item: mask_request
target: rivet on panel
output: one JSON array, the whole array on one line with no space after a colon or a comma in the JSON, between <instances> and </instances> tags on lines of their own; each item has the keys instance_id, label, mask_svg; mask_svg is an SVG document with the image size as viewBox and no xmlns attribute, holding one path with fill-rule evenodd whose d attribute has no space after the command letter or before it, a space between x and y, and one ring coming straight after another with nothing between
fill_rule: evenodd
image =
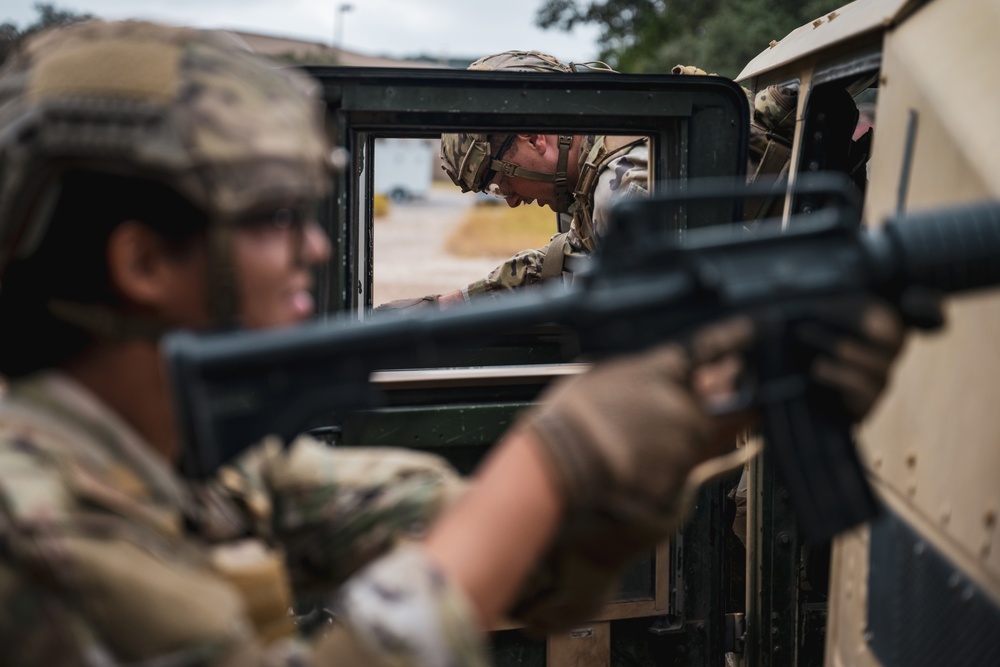
<instances>
[{"instance_id":1,"label":"rivet on panel","mask_svg":"<svg viewBox=\"0 0 1000 667\"><path fill-rule=\"evenodd\" d=\"M997 512L992 509L988 509L985 513L983 519L984 523L988 528L992 528L996 525L997 517Z\"/></svg>"},{"instance_id":2,"label":"rivet on panel","mask_svg":"<svg viewBox=\"0 0 1000 667\"><path fill-rule=\"evenodd\" d=\"M940 518L941 523L946 525L950 522L951 512L950 508L946 506L941 509Z\"/></svg>"},{"instance_id":3,"label":"rivet on panel","mask_svg":"<svg viewBox=\"0 0 1000 667\"><path fill-rule=\"evenodd\" d=\"M883 464L884 459L882 454L875 455L873 460L873 464L875 468L881 468Z\"/></svg>"},{"instance_id":4,"label":"rivet on panel","mask_svg":"<svg viewBox=\"0 0 1000 667\"><path fill-rule=\"evenodd\" d=\"M912 468L916 466L917 460L917 454L913 451L909 451L906 455L905 460L907 466Z\"/></svg>"}]
</instances>

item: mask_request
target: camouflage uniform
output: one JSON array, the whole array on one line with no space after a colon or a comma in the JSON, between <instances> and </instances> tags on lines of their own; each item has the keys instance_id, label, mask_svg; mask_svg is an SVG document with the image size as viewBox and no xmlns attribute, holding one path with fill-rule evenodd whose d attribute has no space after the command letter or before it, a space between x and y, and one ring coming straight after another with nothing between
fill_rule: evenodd
<instances>
[{"instance_id":1,"label":"camouflage uniform","mask_svg":"<svg viewBox=\"0 0 1000 667\"><path fill-rule=\"evenodd\" d=\"M565 257L588 257L600 246L601 238L607 232L609 211L614 202L622 198L648 195L648 143L637 137L602 137L586 136L583 141L577 158L580 176L572 204L568 211L572 218L569 231L553 236L548 246L519 252L494 269L488 276L465 287L462 293L470 299L539 283L562 275L566 270ZM608 150L607 141L619 144L625 141L626 145ZM559 256L556 261L546 261L546 257Z\"/></svg>"},{"instance_id":2,"label":"camouflage uniform","mask_svg":"<svg viewBox=\"0 0 1000 667\"><path fill-rule=\"evenodd\" d=\"M392 450L333 450L305 438L286 450L273 442L254 447L208 483L187 484L121 416L68 376L52 369L11 380L0 416L0 664L30 666L136 664L177 665L359 665L484 664L482 644L464 598L405 537L418 533L462 487L451 469L435 457ZM32 262L47 240L49 203L55 201L63 169L134 175L171 186L206 216L214 318L226 323L235 303L231 258L234 223L277 202L316 201L328 188L330 162L319 105L306 93L310 81L241 50L225 35L135 22L109 23L93 21L30 39L0 70L0 266L6 299L23 299L111 346L134 340L151 346L163 325L82 301L57 303L14 278L8 267ZM288 609L305 596L334 611L334 621L309 636L297 629ZM82 210L79 225L94 224ZM28 327L9 318L4 327Z\"/></svg>"},{"instance_id":3,"label":"camouflage uniform","mask_svg":"<svg viewBox=\"0 0 1000 667\"><path fill-rule=\"evenodd\" d=\"M752 183L764 174L772 175L785 174L787 170L797 115L798 95L797 83L780 86L770 85L754 96L749 89L743 88L750 106L751 116L750 120L748 182ZM672 70L673 75L717 76L695 66L676 65Z\"/></svg>"},{"instance_id":4,"label":"camouflage uniform","mask_svg":"<svg viewBox=\"0 0 1000 667\"><path fill-rule=\"evenodd\" d=\"M50 372L15 383L0 405L0 519L4 547L0 561L0 663L7 665L112 664L160 659L165 664L229 664L292 665L321 664L485 664L481 638L471 624L463 596L448 586L416 547L392 546L423 528L462 485L439 459L414 452L339 450L302 438L286 453L277 443L264 443L221 472L215 481L194 486L181 481L141 438L93 396L66 376ZM312 637L300 637L288 612L294 591L325 599L335 618Z\"/></svg>"}]
</instances>

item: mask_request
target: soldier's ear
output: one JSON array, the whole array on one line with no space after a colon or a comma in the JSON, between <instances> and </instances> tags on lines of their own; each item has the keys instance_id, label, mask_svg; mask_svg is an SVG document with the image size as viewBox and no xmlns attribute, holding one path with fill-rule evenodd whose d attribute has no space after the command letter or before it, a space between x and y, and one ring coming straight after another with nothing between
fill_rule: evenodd
<instances>
[{"instance_id":1,"label":"soldier's ear","mask_svg":"<svg viewBox=\"0 0 1000 667\"><path fill-rule=\"evenodd\" d=\"M528 148L541 154L545 152L547 141L545 135L539 134L518 134L518 140L526 144Z\"/></svg>"},{"instance_id":2,"label":"soldier's ear","mask_svg":"<svg viewBox=\"0 0 1000 667\"><path fill-rule=\"evenodd\" d=\"M117 226L111 233L107 241L106 252L108 275L114 290L136 307L157 309L165 299L177 289L177 274L179 266L175 253L171 252L164 239L147 225L135 220L128 220Z\"/></svg>"}]
</instances>

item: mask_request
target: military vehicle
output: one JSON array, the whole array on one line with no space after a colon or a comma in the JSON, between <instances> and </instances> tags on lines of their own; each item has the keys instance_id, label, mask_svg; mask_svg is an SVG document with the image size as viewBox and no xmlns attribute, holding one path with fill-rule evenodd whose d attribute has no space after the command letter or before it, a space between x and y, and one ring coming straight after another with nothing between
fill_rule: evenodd
<instances>
[{"instance_id":1,"label":"military vehicle","mask_svg":"<svg viewBox=\"0 0 1000 667\"><path fill-rule=\"evenodd\" d=\"M721 665L986 664L1000 619L1000 493L990 477L1000 471L995 390L1000 372L1000 356L988 351L1000 335L1000 300L993 294L951 303L945 334L911 342L885 401L860 432L862 457L883 509L880 518L825 545L807 542L766 452L750 464L747 552L731 529L738 472L705 485L687 527L625 573L616 596L592 622L541 640L524 637L512 626L497 627L492 637L497 665ZM775 84L799 89L793 140L772 139L780 167L771 175L777 207L789 225L825 202L795 192L796 181L806 172L848 172L864 196L863 224L876 225L892 213L1000 197L1000 130L997 125L1000 7L977 0L859 0L794 31L751 62L737 80L755 93ZM425 138L456 130L491 131L512 130L649 136L654 183L680 189L699 177L746 177L750 114L743 90L721 77L312 68L324 91L330 125L346 160L323 220L334 241L334 255L318 280L322 312L356 311L361 319L373 303L373 169L376 140L391 137ZM390 397L382 408L342 419L327 431L341 444L410 445L440 453L468 472L521 409L553 378L574 371L562 331L543 326L454 354L447 370L398 369L374 378ZM721 201L681 210L662 223L680 234L707 221L744 224L731 202ZM860 113L870 113L877 131L855 138Z\"/></svg>"},{"instance_id":2,"label":"military vehicle","mask_svg":"<svg viewBox=\"0 0 1000 667\"><path fill-rule=\"evenodd\" d=\"M883 510L880 518L833 541L828 592L818 599L814 590L768 587L767 567L795 568L797 564L777 558L774 537L791 536L788 553L803 550L761 487L767 472L756 464L750 505L751 539L748 579L747 664L820 664L810 647L826 633L824 665L963 665L996 664L996 634L1000 627L1000 492L995 479L999 466L997 393L1000 359L995 349L1000 331L1000 298L990 293L951 302L943 334L914 337L898 367L889 393L859 433L860 450ZM864 225L878 225L889 215L1000 198L1000 131L995 120L1000 97L1000 40L1000 4L977 0L870 0L855 2L798 29L772 45L746 66L737 79L756 93L771 85L798 85L799 101L795 138L790 150L788 181L813 170L854 168L844 160L856 143L848 133L859 110L874 128L864 187ZM806 204L790 200L786 211Z\"/></svg>"}]
</instances>

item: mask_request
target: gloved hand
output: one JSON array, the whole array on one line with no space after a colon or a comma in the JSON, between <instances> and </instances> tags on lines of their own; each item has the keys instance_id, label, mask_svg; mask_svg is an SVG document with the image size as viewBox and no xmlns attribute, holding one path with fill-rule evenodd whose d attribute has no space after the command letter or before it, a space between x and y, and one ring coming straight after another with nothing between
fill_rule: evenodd
<instances>
[{"instance_id":1,"label":"gloved hand","mask_svg":"<svg viewBox=\"0 0 1000 667\"><path fill-rule=\"evenodd\" d=\"M540 404L519 419L518 426L532 431L541 445L571 507L588 509L635 500L663 503L680 485L694 464L722 452L730 443L717 439L713 426L690 387L695 367L744 350L753 339L753 324L745 317L706 327L693 336L686 350L680 344L670 344L598 364L588 372L551 388L540 398Z\"/></svg>"},{"instance_id":2,"label":"gloved hand","mask_svg":"<svg viewBox=\"0 0 1000 667\"><path fill-rule=\"evenodd\" d=\"M854 421L860 421L869 413L887 385L892 365L902 348L906 323L931 329L943 323L940 294L923 289L911 288L903 296L899 311L874 297L852 296L833 300L823 306L820 319L801 323L792 332L793 338L813 356L810 371L811 378L821 386L837 395L847 415Z\"/></svg>"},{"instance_id":3,"label":"gloved hand","mask_svg":"<svg viewBox=\"0 0 1000 667\"><path fill-rule=\"evenodd\" d=\"M690 387L700 364L740 353L753 339L753 324L745 317L710 326L695 333L686 348L674 343L600 364L581 376L552 387L541 399L541 403L519 420L516 427L528 430L538 442L567 501L566 518L547 558L523 591L511 614L536 631L548 632L584 619L605 602L614 580L626 564L671 533L682 518L680 492L690 469L700 462L728 450L737 429L723 429L703 411L701 398ZM736 426L750 423L747 415Z\"/></svg>"},{"instance_id":4,"label":"gloved hand","mask_svg":"<svg viewBox=\"0 0 1000 667\"><path fill-rule=\"evenodd\" d=\"M389 311L404 311L414 309L438 309L438 295L428 295L423 297L418 297L406 298L395 300L381 304L375 307L374 311L380 312Z\"/></svg>"},{"instance_id":5,"label":"gloved hand","mask_svg":"<svg viewBox=\"0 0 1000 667\"><path fill-rule=\"evenodd\" d=\"M619 572L630 561L672 533L684 517L679 492L693 465L726 451L740 427L751 424L750 415L732 416L722 429L719 419L709 419L700 405L712 396L693 390L699 365L746 349L753 342L754 328L747 319L738 319L698 330L685 347L670 345L603 364L572 382L553 387L542 399L543 403L520 422L537 436L569 503L566 519L544 562L523 590L511 614L535 632L551 632L587 618L605 602ZM941 322L940 299L932 293L915 292L904 296L901 313L872 297L852 297L831 301L822 311L821 318L796 326L792 336L811 350L811 372L814 381L835 393L852 419L865 417L887 383L889 371L903 344L904 322L932 326Z\"/></svg>"}]
</instances>

